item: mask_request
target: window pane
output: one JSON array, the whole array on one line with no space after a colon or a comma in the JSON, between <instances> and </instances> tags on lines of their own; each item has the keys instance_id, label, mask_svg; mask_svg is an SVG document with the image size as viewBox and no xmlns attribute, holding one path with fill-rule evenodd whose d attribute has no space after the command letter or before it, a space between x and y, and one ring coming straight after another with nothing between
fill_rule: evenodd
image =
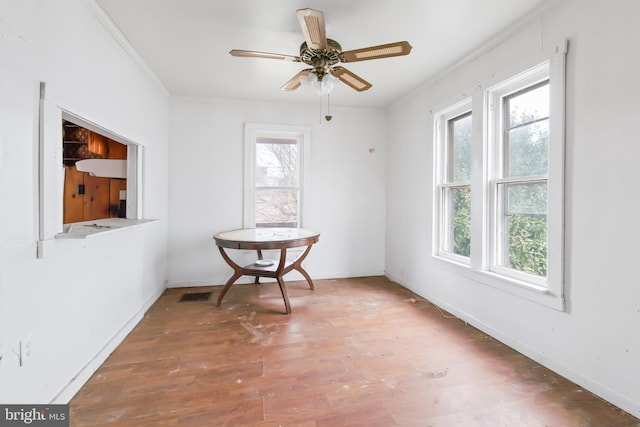
<instances>
[{"instance_id":1,"label":"window pane","mask_svg":"<svg viewBox=\"0 0 640 427\"><path fill-rule=\"evenodd\" d=\"M299 185L298 166L298 146L295 139L289 139L257 138L256 151L255 180L255 185L265 187L296 187Z\"/></svg>"},{"instance_id":2,"label":"window pane","mask_svg":"<svg viewBox=\"0 0 640 427\"><path fill-rule=\"evenodd\" d=\"M519 92L507 98L507 128L512 128L520 125L549 117L549 84L547 80L543 85L537 86L533 86L533 89L526 89L525 91Z\"/></svg>"},{"instance_id":3,"label":"window pane","mask_svg":"<svg viewBox=\"0 0 640 427\"><path fill-rule=\"evenodd\" d=\"M512 177L534 175L542 175L548 173L548 142L549 120L549 82L547 81L518 92L505 98L504 104L506 117L504 151L505 167L504 176Z\"/></svg>"},{"instance_id":4,"label":"window pane","mask_svg":"<svg viewBox=\"0 0 640 427\"><path fill-rule=\"evenodd\" d=\"M255 217L256 227L290 227L297 228L299 223L298 216L299 190L276 190L256 189L255 212Z\"/></svg>"},{"instance_id":5,"label":"window pane","mask_svg":"<svg viewBox=\"0 0 640 427\"><path fill-rule=\"evenodd\" d=\"M547 186L546 182L534 182L534 183L500 184L507 190L507 215L529 215L546 216L547 204Z\"/></svg>"},{"instance_id":6,"label":"window pane","mask_svg":"<svg viewBox=\"0 0 640 427\"><path fill-rule=\"evenodd\" d=\"M464 187L460 188L445 188L444 205L446 211L443 216L445 219L444 229L448 233L448 237L445 243L444 251L467 257L470 256L471 219L470 215L471 209L471 194L470 187Z\"/></svg>"},{"instance_id":7,"label":"window pane","mask_svg":"<svg viewBox=\"0 0 640 427\"><path fill-rule=\"evenodd\" d=\"M504 238L504 243L502 248L501 265L512 269L546 278L547 268L547 182L537 183L502 184L498 187L506 199L505 204L507 208L503 214L502 231Z\"/></svg>"},{"instance_id":8,"label":"window pane","mask_svg":"<svg viewBox=\"0 0 640 427\"><path fill-rule=\"evenodd\" d=\"M524 125L507 131L507 146L508 168L506 176L512 177L534 175L542 175L548 173L548 142L549 120L544 118L544 120Z\"/></svg>"},{"instance_id":9,"label":"window pane","mask_svg":"<svg viewBox=\"0 0 640 427\"><path fill-rule=\"evenodd\" d=\"M509 262L508 267L518 271L535 275L542 277L546 277L547 271L547 227L546 218L514 216L509 218Z\"/></svg>"},{"instance_id":10,"label":"window pane","mask_svg":"<svg viewBox=\"0 0 640 427\"><path fill-rule=\"evenodd\" d=\"M465 182L470 180L471 170L471 143L472 119L471 112L448 121L449 128L450 162L448 173L448 182Z\"/></svg>"}]
</instances>

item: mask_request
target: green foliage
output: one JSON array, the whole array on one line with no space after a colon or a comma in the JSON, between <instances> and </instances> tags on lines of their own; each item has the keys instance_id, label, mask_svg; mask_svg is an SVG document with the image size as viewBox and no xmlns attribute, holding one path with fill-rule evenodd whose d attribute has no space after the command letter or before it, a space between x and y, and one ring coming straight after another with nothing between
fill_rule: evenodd
<instances>
[{"instance_id":1,"label":"green foliage","mask_svg":"<svg viewBox=\"0 0 640 427\"><path fill-rule=\"evenodd\" d=\"M548 120L544 120L514 129L508 132L508 143L507 176L514 177L518 176L539 175L546 174L548 170Z\"/></svg>"},{"instance_id":2,"label":"green foliage","mask_svg":"<svg viewBox=\"0 0 640 427\"><path fill-rule=\"evenodd\" d=\"M547 227L546 218L531 217L523 216L511 216L509 220L509 267L519 271L545 277L547 273Z\"/></svg>"},{"instance_id":3,"label":"green foliage","mask_svg":"<svg viewBox=\"0 0 640 427\"><path fill-rule=\"evenodd\" d=\"M459 255L469 257L470 255L471 231L471 214L470 210L471 206L471 193L469 188L454 190L453 196L454 208L453 231L453 252Z\"/></svg>"}]
</instances>

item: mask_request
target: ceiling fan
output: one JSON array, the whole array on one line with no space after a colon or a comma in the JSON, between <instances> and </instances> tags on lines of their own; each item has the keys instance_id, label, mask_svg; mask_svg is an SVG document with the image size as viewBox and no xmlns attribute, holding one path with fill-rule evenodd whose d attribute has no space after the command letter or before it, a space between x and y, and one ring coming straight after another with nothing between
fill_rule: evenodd
<instances>
[{"instance_id":1,"label":"ceiling fan","mask_svg":"<svg viewBox=\"0 0 640 427\"><path fill-rule=\"evenodd\" d=\"M341 45L336 41L326 37L324 16L323 12L310 9L302 9L295 11L305 39L300 48L299 56L233 49L229 52L232 56L274 59L295 62L301 62L312 67L302 70L281 87L282 90L289 91L295 90L304 83L316 84L316 89L322 87L330 91L333 84L329 76L333 76L357 91L365 91L372 87L370 83L338 64L406 55L410 53L412 46L406 41L398 42L346 51L342 51Z\"/></svg>"}]
</instances>

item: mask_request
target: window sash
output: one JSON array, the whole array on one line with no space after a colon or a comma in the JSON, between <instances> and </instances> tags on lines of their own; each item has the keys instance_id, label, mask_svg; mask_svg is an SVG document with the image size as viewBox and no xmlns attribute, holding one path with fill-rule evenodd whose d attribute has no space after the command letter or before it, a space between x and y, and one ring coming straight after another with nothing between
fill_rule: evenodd
<instances>
[{"instance_id":1,"label":"window sash","mask_svg":"<svg viewBox=\"0 0 640 427\"><path fill-rule=\"evenodd\" d=\"M245 124L245 178L244 213L243 226L247 228L260 227L303 227L304 187L306 170L305 165L308 161L310 134L310 129L304 126L269 125L260 124ZM263 151L263 159L258 158L260 149L268 148L269 144L273 154L269 154L269 150ZM278 148L282 148L284 152L280 153Z\"/></svg>"},{"instance_id":2,"label":"window sash","mask_svg":"<svg viewBox=\"0 0 640 427\"><path fill-rule=\"evenodd\" d=\"M300 144L298 138L267 138L262 136L258 136L255 141L254 170L254 184L256 188L263 187L279 187L286 188L299 187L300 177Z\"/></svg>"},{"instance_id":3,"label":"window sash","mask_svg":"<svg viewBox=\"0 0 640 427\"><path fill-rule=\"evenodd\" d=\"M447 131L445 135L446 145L445 157L446 165L445 182L449 183L469 181L471 173L471 146L468 150L468 159L457 159L458 150L463 148L456 144L457 143L462 142L457 138L456 125L462 123L464 120L472 118L471 111L453 117L446 120L446 125ZM468 171L460 177L456 176L456 167L458 164L456 160L461 160L466 163L461 166L468 166Z\"/></svg>"},{"instance_id":4,"label":"window sash","mask_svg":"<svg viewBox=\"0 0 640 427\"><path fill-rule=\"evenodd\" d=\"M549 141L548 137L549 123L549 101L547 92L546 105L542 106L544 114L536 115L537 111L532 112L532 117L512 123L512 102L522 97L526 97L545 87L549 90L551 81L547 78L540 82L522 87L514 92L502 96L500 104L502 121L498 128L502 128L501 138L498 145L502 153L498 175L503 177L512 176L522 177L530 175L534 172L539 174L548 172ZM528 166L530 173L517 169L517 152L516 137L519 133L533 128L537 129L541 137L545 136L544 130L546 130L546 140L537 144L532 144L536 141L524 141L521 149L529 148L531 150L537 145L539 151L541 146L544 150L545 158L542 162L540 158ZM533 156L536 153L528 153Z\"/></svg>"},{"instance_id":5,"label":"window sash","mask_svg":"<svg viewBox=\"0 0 640 427\"><path fill-rule=\"evenodd\" d=\"M514 89L496 94L494 104L500 108L496 117L500 120L496 129L501 129L498 139L493 141L498 159L498 168L494 172L498 177L493 184L494 214L493 231L491 236L492 258L490 266L491 271L510 277L545 286L547 281L548 246L547 219L547 199L548 175L527 175L527 166L530 172L548 172L548 164L549 142L548 138L539 143L538 151L542 150L542 155L547 155L546 159L535 159L535 153L529 153L535 162L512 171L511 166L517 165L517 159L513 158L512 150L517 140L511 139L514 131L529 129L536 124L545 124L548 131L549 115L548 96L537 102L547 102L547 105L540 104L542 115L532 107L530 117L526 117L527 108L522 111L522 120L513 121L512 103L527 101L527 96L535 96L535 91L550 85L549 79L546 74L543 79L538 81L530 81L524 80L514 83ZM545 207L544 218L528 219L529 214L511 212L509 192L512 188L531 188L544 183L544 201ZM526 138L522 144L532 144ZM529 101L536 101L533 97ZM531 131L527 137L532 136Z\"/></svg>"},{"instance_id":6,"label":"window sash","mask_svg":"<svg viewBox=\"0 0 640 427\"><path fill-rule=\"evenodd\" d=\"M278 227L299 228L300 197L301 191L297 188L283 188L262 187L256 188L255 195L255 227Z\"/></svg>"},{"instance_id":7,"label":"window sash","mask_svg":"<svg viewBox=\"0 0 640 427\"><path fill-rule=\"evenodd\" d=\"M471 225L471 218L470 214L471 210L470 198L471 192L471 186L468 182L467 184L444 184L440 186L440 214L440 232L439 253L444 256L451 257L459 262L469 263L471 239L470 229Z\"/></svg>"},{"instance_id":8,"label":"window sash","mask_svg":"<svg viewBox=\"0 0 640 427\"><path fill-rule=\"evenodd\" d=\"M434 149L436 188L434 202L436 209L434 213L434 254L459 263L470 264L470 245L471 237L470 230L471 222L470 218L471 172L471 138L469 134L468 159L459 158L457 150L465 148L455 144L466 143L459 139L458 131L465 131L456 125L460 124L465 125L463 121L472 117L470 99L466 99L436 114L434 118L434 123L436 131ZM466 208L456 205L456 200L466 200L467 204ZM465 167L470 170L465 171Z\"/></svg>"},{"instance_id":9,"label":"window sash","mask_svg":"<svg viewBox=\"0 0 640 427\"><path fill-rule=\"evenodd\" d=\"M494 251L492 271L544 286L547 279L548 245L548 211L547 207L548 193L548 179L541 177L534 177L530 179L508 179L496 180L494 184L494 197L496 201L496 211L494 239ZM522 198L513 195L517 202L530 202L538 196L538 201L542 188L544 193L543 206L522 206L518 209L513 209L510 189L526 189L521 193L526 193L527 186L530 191Z\"/></svg>"},{"instance_id":10,"label":"window sash","mask_svg":"<svg viewBox=\"0 0 640 427\"><path fill-rule=\"evenodd\" d=\"M255 138L254 154L254 223L255 227L284 227L295 228L299 227L300 197L301 189L299 185L300 179L300 143L299 138L279 138L259 136ZM280 183L285 185L261 185L272 182ZM286 185L288 181L291 185Z\"/></svg>"}]
</instances>

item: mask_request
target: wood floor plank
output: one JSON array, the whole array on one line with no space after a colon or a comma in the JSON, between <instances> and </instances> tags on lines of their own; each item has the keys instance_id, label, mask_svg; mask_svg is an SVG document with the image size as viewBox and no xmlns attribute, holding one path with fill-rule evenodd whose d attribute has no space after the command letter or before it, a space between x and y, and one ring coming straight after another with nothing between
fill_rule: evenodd
<instances>
[{"instance_id":1,"label":"wood floor plank","mask_svg":"<svg viewBox=\"0 0 640 427\"><path fill-rule=\"evenodd\" d=\"M386 426L640 426L640 421L470 326L382 276L349 279L316 280L313 292L304 281L286 283L293 312L290 316L282 314L282 298L276 284L236 285L228 291L220 308L214 305L221 286L190 289L168 289L146 314L143 319L70 402L71 426L300 426L305 427ZM184 292L213 291L210 301L178 302Z\"/></svg>"}]
</instances>

